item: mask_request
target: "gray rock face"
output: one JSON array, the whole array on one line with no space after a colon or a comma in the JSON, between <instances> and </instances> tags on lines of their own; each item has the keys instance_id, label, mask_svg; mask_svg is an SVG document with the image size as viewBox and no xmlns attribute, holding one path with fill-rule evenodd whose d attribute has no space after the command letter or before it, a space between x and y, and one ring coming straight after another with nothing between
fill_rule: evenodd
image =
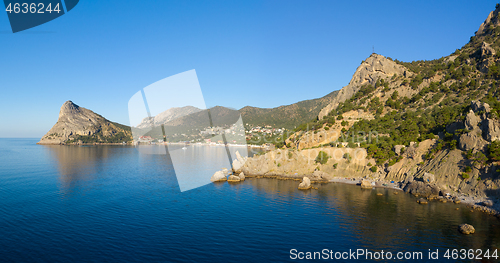
<instances>
[{"instance_id":1,"label":"gray rock face","mask_svg":"<svg viewBox=\"0 0 500 263\"><path fill-rule=\"evenodd\" d=\"M472 101L471 104L471 108L473 112L477 113L481 111L485 112L486 113L490 113L490 108L489 104L485 103L481 103L480 101Z\"/></svg>"},{"instance_id":2,"label":"gray rock face","mask_svg":"<svg viewBox=\"0 0 500 263\"><path fill-rule=\"evenodd\" d=\"M488 57L495 56L496 54L496 52L490 45L485 42L483 42L481 48L481 59L487 59Z\"/></svg>"},{"instance_id":3,"label":"gray rock face","mask_svg":"<svg viewBox=\"0 0 500 263\"><path fill-rule=\"evenodd\" d=\"M223 171L219 171L215 172L213 176L211 178L211 182L218 182L225 181L227 180L226 176Z\"/></svg>"},{"instance_id":4,"label":"gray rock face","mask_svg":"<svg viewBox=\"0 0 500 263\"><path fill-rule=\"evenodd\" d=\"M301 190L306 190L311 188L311 183L309 178L307 177L303 177L303 179L301 183L299 184L298 189Z\"/></svg>"},{"instance_id":5,"label":"gray rock face","mask_svg":"<svg viewBox=\"0 0 500 263\"><path fill-rule=\"evenodd\" d=\"M458 228L459 232L466 235L475 233L475 230L473 226L468 224L460 224Z\"/></svg>"},{"instance_id":6,"label":"gray rock face","mask_svg":"<svg viewBox=\"0 0 500 263\"><path fill-rule=\"evenodd\" d=\"M229 182L240 182L241 180L239 176L234 175L230 175L227 180Z\"/></svg>"},{"instance_id":7,"label":"gray rock face","mask_svg":"<svg viewBox=\"0 0 500 263\"><path fill-rule=\"evenodd\" d=\"M480 54L480 60L478 64L480 72L487 73L489 68L495 64L495 57L496 51L488 44L484 42L483 42L481 47Z\"/></svg>"},{"instance_id":8,"label":"gray rock face","mask_svg":"<svg viewBox=\"0 0 500 263\"><path fill-rule=\"evenodd\" d=\"M476 116L472 109L471 109L467 115L466 114L465 123L465 127L469 130L471 131L478 128L478 125L481 120L478 116Z\"/></svg>"},{"instance_id":9,"label":"gray rock face","mask_svg":"<svg viewBox=\"0 0 500 263\"><path fill-rule=\"evenodd\" d=\"M496 26L500 25L500 22L498 18L499 9L497 7L497 9L491 12L490 13L486 19L480 26L478 30L475 35L478 36L480 36L486 33L490 25L492 25Z\"/></svg>"},{"instance_id":10,"label":"gray rock face","mask_svg":"<svg viewBox=\"0 0 500 263\"><path fill-rule=\"evenodd\" d=\"M395 153L398 155L399 155L402 153L402 149L404 152L405 146L403 145L395 145L394 148Z\"/></svg>"},{"instance_id":11,"label":"gray rock face","mask_svg":"<svg viewBox=\"0 0 500 263\"><path fill-rule=\"evenodd\" d=\"M91 136L97 134L103 137L111 136L117 133L122 132L131 137L131 132L121 127L88 109L78 106L71 101L67 101L62 106L60 110L59 117L57 122L46 135L44 135L38 144L62 144L78 135L85 136Z\"/></svg>"},{"instance_id":12,"label":"gray rock face","mask_svg":"<svg viewBox=\"0 0 500 263\"><path fill-rule=\"evenodd\" d=\"M240 180L243 181L245 180L245 175L242 171L238 176L239 176Z\"/></svg>"},{"instance_id":13,"label":"gray rock face","mask_svg":"<svg viewBox=\"0 0 500 263\"><path fill-rule=\"evenodd\" d=\"M417 195L426 197L439 196L440 190L437 186L427 184L421 181L414 181L410 183L409 183L405 186L403 190L407 193L414 194L412 195Z\"/></svg>"},{"instance_id":14,"label":"gray rock face","mask_svg":"<svg viewBox=\"0 0 500 263\"><path fill-rule=\"evenodd\" d=\"M466 116L464 123L465 128L470 131L459 136L459 148L465 151L471 150L482 150L487 143L483 136L490 141L494 139L500 138L500 128L498 128L498 123L486 117L490 114L490 106L486 103L482 103L478 101L471 101L471 109Z\"/></svg>"},{"instance_id":15,"label":"gray rock face","mask_svg":"<svg viewBox=\"0 0 500 263\"><path fill-rule=\"evenodd\" d=\"M348 85L342 88L338 94L329 105L321 110L318 116L320 120L325 116L327 116L330 111L337 107L340 102L343 102L350 98L365 84L373 84L380 78L392 77L395 74L402 75L406 72L406 68L388 59L381 55L373 54L363 62L361 64L357 69Z\"/></svg>"},{"instance_id":16,"label":"gray rock face","mask_svg":"<svg viewBox=\"0 0 500 263\"><path fill-rule=\"evenodd\" d=\"M233 169L238 172L242 171L241 170L241 169L247 160L247 157L242 157L240 153L237 150L235 154L236 155L236 159L233 160Z\"/></svg>"},{"instance_id":17,"label":"gray rock face","mask_svg":"<svg viewBox=\"0 0 500 263\"><path fill-rule=\"evenodd\" d=\"M491 142L495 140L499 140L500 138L500 126L498 122L489 118L487 118L487 119L483 121L483 129L486 139L487 140Z\"/></svg>"}]
</instances>

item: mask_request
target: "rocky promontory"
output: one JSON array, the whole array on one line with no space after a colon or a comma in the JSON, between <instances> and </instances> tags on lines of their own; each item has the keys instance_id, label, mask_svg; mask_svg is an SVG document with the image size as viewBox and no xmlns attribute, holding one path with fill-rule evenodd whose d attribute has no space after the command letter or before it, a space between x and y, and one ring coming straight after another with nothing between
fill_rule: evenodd
<instances>
[{"instance_id":1,"label":"rocky promontory","mask_svg":"<svg viewBox=\"0 0 500 263\"><path fill-rule=\"evenodd\" d=\"M112 122L88 109L81 107L70 101L66 101L61 107L57 123L42 137L38 144L66 144L71 143L75 144L92 143L121 143L131 141L132 137L130 128L124 125Z\"/></svg>"}]
</instances>

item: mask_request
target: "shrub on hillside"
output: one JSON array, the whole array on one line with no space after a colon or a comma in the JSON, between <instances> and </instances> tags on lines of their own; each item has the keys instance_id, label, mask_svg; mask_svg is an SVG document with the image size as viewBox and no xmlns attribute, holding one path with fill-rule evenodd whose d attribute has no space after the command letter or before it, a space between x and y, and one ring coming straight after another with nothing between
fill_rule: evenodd
<instances>
[{"instance_id":1,"label":"shrub on hillside","mask_svg":"<svg viewBox=\"0 0 500 263\"><path fill-rule=\"evenodd\" d=\"M327 153L323 152L325 151L320 151L317 156L315 160L316 163L325 164L326 164L329 158L330 158Z\"/></svg>"}]
</instances>

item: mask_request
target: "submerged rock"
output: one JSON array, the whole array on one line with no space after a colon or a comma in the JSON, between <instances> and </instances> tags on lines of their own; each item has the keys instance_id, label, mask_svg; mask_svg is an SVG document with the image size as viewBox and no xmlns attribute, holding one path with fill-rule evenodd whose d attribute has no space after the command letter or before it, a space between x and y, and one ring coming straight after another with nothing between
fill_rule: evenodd
<instances>
[{"instance_id":1,"label":"submerged rock","mask_svg":"<svg viewBox=\"0 0 500 263\"><path fill-rule=\"evenodd\" d=\"M301 190L307 190L311 188L311 183L309 178L307 177L303 177L303 179L301 183L299 184L298 189Z\"/></svg>"},{"instance_id":2,"label":"submerged rock","mask_svg":"<svg viewBox=\"0 0 500 263\"><path fill-rule=\"evenodd\" d=\"M212 177L211 176L211 181L214 182L222 182L227 180L226 176L223 171L217 171L217 173L216 171Z\"/></svg>"},{"instance_id":3,"label":"submerged rock","mask_svg":"<svg viewBox=\"0 0 500 263\"><path fill-rule=\"evenodd\" d=\"M458 228L459 232L466 235L475 233L475 230L473 226L468 224L460 224Z\"/></svg>"},{"instance_id":4,"label":"submerged rock","mask_svg":"<svg viewBox=\"0 0 500 263\"><path fill-rule=\"evenodd\" d=\"M417 200L417 203L422 204L428 204L428 200L427 200L423 198L419 198L421 199Z\"/></svg>"}]
</instances>

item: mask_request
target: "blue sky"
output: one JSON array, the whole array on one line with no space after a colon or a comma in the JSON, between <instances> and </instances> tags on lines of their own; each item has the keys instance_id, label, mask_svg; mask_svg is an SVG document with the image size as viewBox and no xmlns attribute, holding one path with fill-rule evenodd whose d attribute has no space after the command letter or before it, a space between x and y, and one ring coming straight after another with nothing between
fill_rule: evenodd
<instances>
[{"instance_id":1,"label":"blue sky","mask_svg":"<svg viewBox=\"0 0 500 263\"><path fill-rule=\"evenodd\" d=\"M344 1L253 1L140 1L110 0L102 1L80 0L79 4L65 15L46 24L12 35L6 12L0 12L0 137L40 137L48 131L57 120L60 107L67 100L72 100L79 105L90 109L113 121L128 124L127 102L140 89L159 80L195 68L207 106L223 105L239 109L247 105L262 107L274 107L323 96L346 85L360 62L371 55L373 45L377 53L404 61L436 59L448 55L465 44L495 7L496 1Z\"/></svg>"}]
</instances>

